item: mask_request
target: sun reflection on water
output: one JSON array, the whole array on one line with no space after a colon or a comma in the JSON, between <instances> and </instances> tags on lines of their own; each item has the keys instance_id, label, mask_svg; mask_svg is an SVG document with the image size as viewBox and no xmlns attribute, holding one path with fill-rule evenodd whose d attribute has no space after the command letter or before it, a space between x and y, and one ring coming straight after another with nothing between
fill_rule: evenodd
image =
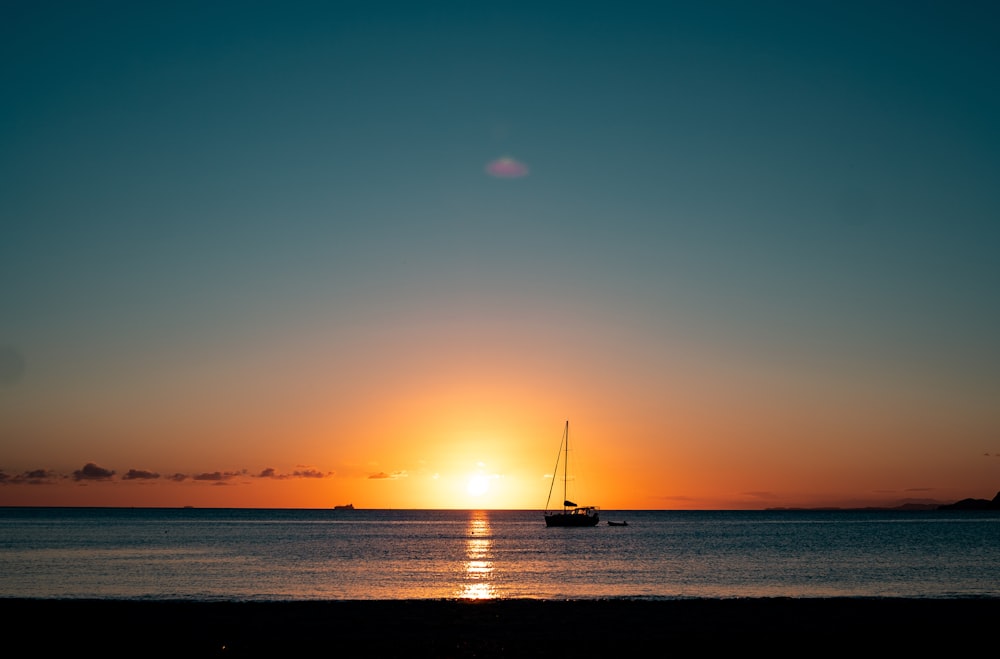
<instances>
[{"instance_id":1,"label":"sun reflection on water","mask_svg":"<svg viewBox=\"0 0 1000 659\"><path fill-rule=\"evenodd\" d=\"M493 547L492 532L489 522L488 515L485 511L477 511L471 514L467 528L466 557L464 575L464 581L458 596L463 599L494 599L497 595L492 580L494 568L492 551Z\"/></svg>"}]
</instances>

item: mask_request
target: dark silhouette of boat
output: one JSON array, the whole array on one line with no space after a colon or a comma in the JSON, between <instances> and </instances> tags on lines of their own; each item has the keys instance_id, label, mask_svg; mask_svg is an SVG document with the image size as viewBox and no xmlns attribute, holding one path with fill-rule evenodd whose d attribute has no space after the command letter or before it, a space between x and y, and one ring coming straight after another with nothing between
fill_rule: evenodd
<instances>
[{"instance_id":1,"label":"dark silhouette of boat","mask_svg":"<svg viewBox=\"0 0 1000 659\"><path fill-rule=\"evenodd\" d=\"M348 504L340 505L336 505L334 506L334 510L354 510L354 508L353 504Z\"/></svg>"},{"instance_id":2,"label":"dark silhouette of boat","mask_svg":"<svg viewBox=\"0 0 1000 659\"><path fill-rule=\"evenodd\" d=\"M599 508L595 506L579 506L567 498L568 462L568 419L565 426L555 468L544 515L545 522L547 527L593 527L599 523ZM563 470L563 503L562 510L549 510L549 506L555 481L555 477L559 470L560 458L562 458Z\"/></svg>"},{"instance_id":3,"label":"dark silhouette of boat","mask_svg":"<svg viewBox=\"0 0 1000 659\"><path fill-rule=\"evenodd\" d=\"M607 525L612 526L628 526L628 525L627 521L608 521Z\"/></svg>"}]
</instances>

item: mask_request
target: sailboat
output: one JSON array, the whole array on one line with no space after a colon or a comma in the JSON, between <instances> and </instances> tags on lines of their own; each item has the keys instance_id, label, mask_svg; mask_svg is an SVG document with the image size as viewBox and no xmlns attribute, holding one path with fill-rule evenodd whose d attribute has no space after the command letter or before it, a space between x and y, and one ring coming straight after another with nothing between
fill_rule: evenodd
<instances>
[{"instance_id":1,"label":"sailboat","mask_svg":"<svg viewBox=\"0 0 1000 659\"><path fill-rule=\"evenodd\" d=\"M579 506L567 498L568 462L568 429L569 423L567 419L565 426L549 493L544 513L544 517L547 527L587 527L596 526L599 522L599 508L595 506ZM559 471L560 457L563 468L563 503L562 510L548 510L556 478Z\"/></svg>"}]
</instances>

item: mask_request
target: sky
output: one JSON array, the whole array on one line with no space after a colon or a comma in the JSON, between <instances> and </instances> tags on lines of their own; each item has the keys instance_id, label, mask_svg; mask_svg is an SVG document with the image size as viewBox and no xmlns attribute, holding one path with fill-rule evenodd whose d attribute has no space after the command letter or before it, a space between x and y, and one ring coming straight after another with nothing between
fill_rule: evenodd
<instances>
[{"instance_id":1,"label":"sky","mask_svg":"<svg viewBox=\"0 0 1000 659\"><path fill-rule=\"evenodd\" d=\"M361 508L542 509L546 504L565 424L569 421L569 494L577 503L615 510L863 506L994 497L1000 487L1000 6L991 2L631 2L159 2L3 1L0 10L0 505L323 508L349 503Z\"/></svg>"}]
</instances>

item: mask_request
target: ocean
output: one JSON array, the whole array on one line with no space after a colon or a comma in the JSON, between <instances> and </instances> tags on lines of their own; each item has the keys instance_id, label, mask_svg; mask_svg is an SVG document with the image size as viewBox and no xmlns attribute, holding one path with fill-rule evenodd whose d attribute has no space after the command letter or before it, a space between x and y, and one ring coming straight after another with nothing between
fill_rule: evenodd
<instances>
[{"instance_id":1,"label":"ocean","mask_svg":"<svg viewBox=\"0 0 1000 659\"><path fill-rule=\"evenodd\" d=\"M783 597L864 597L957 598L1000 597L1000 512L944 511L602 511L601 526L590 528L547 528L539 511L17 508L0 508L0 597L226 601L473 599L648 599ZM627 522L627 526L608 526L607 520Z\"/></svg>"}]
</instances>

